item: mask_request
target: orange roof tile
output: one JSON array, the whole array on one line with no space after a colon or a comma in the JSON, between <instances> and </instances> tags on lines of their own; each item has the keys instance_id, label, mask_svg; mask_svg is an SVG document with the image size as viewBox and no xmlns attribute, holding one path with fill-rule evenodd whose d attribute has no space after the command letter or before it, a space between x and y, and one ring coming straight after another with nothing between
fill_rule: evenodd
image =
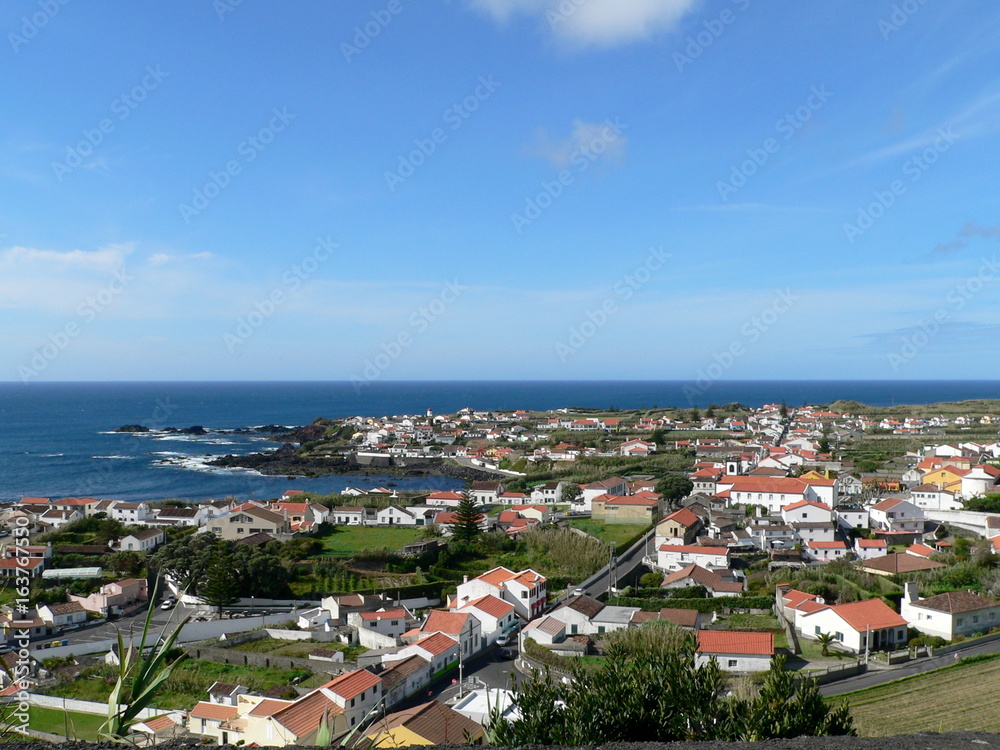
<instances>
[{"instance_id":1,"label":"orange roof tile","mask_svg":"<svg viewBox=\"0 0 1000 750\"><path fill-rule=\"evenodd\" d=\"M701 630L697 634L698 644L697 651L708 654L726 654L759 655L774 656L773 634L769 632L750 632Z\"/></svg>"},{"instance_id":2,"label":"orange roof tile","mask_svg":"<svg viewBox=\"0 0 1000 750\"><path fill-rule=\"evenodd\" d=\"M237 707L235 706L211 703L206 701L199 701L189 714L190 718L203 718L211 720L224 720L236 717L238 712Z\"/></svg>"},{"instance_id":3,"label":"orange roof tile","mask_svg":"<svg viewBox=\"0 0 1000 750\"><path fill-rule=\"evenodd\" d=\"M500 599L492 595L488 595L467 603L462 609L473 607L493 617L500 618L504 616L514 609L514 605Z\"/></svg>"},{"instance_id":4,"label":"orange roof tile","mask_svg":"<svg viewBox=\"0 0 1000 750\"><path fill-rule=\"evenodd\" d=\"M328 690L347 700L354 698L374 686L381 684L381 679L372 673L364 669L358 670L340 675L333 680L320 687Z\"/></svg>"}]
</instances>

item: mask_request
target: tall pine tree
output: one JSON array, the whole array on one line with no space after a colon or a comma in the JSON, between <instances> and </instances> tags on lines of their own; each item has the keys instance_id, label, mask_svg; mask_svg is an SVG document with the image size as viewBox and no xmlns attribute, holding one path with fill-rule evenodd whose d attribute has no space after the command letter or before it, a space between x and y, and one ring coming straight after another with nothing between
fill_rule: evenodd
<instances>
[{"instance_id":1,"label":"tall pine tree","mask_svg":"<svg viewBox=\"0 0 1000 750\"><path fill-rule=\"evenodd\" d=\"M452 524L453 538L459 541L470 541L481 533L479 522L482 514L477 509L474 497L468 496L462 499L455 511L455 520Z\"/></svg>"}]
</instances>

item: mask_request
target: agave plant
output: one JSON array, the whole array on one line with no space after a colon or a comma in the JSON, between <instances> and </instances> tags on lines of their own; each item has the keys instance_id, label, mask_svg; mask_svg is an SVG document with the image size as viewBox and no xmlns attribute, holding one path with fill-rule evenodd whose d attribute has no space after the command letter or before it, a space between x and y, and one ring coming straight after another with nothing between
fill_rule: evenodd
<instances>
[{"instance_id":1,"label":"agave plant","mask_svg":"<svg viewBox=\"0 0 1000 750\"><path fill-rule=\"evenodd\" d=\"M127 650L121 632L117 633L119 660L117 681L108 699L108 720L101 726L100 735L113 741L121 741L126 738L131 726L145 709L151 706L158 690L169 677L184 654L168 664L167 657L185 624L190 620L190 614L182 618L168 635L166 631L170 623L166 623L156 641L145 655L158 587L155 587L146 616L141 637L136 645L130 630L129 646Z\"/></svg>"}]
</instances>

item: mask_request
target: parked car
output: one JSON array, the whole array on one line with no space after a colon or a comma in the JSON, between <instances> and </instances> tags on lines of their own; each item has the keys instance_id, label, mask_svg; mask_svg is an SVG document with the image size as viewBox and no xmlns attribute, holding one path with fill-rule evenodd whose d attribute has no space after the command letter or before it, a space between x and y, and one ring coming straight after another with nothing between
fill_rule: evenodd
<instances>
[{"instance_id":1,"label":"parked car","mask_svg":"<svg viewBox=\"0 0 1000 750\"><path fill-rule=\"evenodd\" d=\"M496 641L496 645L502 647L506 646L510 643L512 636L507 633L503 633L498 637Z\"/></svg>"},{"instance_id":2,"label":"parked car","mask_svg":"<svg viewBox=\"0 0 1000 750\"><path fill-rule=\"evenodd\" d=\"M177 600L172 597L169 597L163 601L160 607L161 610L168 610L173 608L177 604Z\"/></svg>"},{"instance_id":3,"label":"parked car","mask_svg":"<svg viewBox=\"0 0 1000 750\"><path fill-rule=\"evenodd\" d=\"M500 659L505 660L509 660L514 658L514 650L506 648L501 648L498 653Z\"/></svg>"}]
</instances>

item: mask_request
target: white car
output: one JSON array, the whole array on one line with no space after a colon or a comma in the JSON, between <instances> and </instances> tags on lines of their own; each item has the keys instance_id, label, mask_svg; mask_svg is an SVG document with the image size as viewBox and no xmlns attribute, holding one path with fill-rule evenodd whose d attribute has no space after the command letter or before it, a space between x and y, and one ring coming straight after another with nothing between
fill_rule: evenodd
<instances>
[{"instance_id":1,"label":"white car","mask_svg":"<svg viewBox=\"0 0 1000 750\"><path fill-rule=\"evenodd\" d=\"M496 643L497 646L503 647L507 646L510 642L511 636L508 634L502 634L497 638Z\"/></svg>"},{"instance_id":2,"label":"white car","mask_svg":"<svg viewBox=\"0 0 1000 750\"><path fill-rule=\"evenodd\" d=\"M161 610L168 610L173 608L177 603L176 599L170 597L163 601L160 607Z\"/></svg>"}]
</instances>

